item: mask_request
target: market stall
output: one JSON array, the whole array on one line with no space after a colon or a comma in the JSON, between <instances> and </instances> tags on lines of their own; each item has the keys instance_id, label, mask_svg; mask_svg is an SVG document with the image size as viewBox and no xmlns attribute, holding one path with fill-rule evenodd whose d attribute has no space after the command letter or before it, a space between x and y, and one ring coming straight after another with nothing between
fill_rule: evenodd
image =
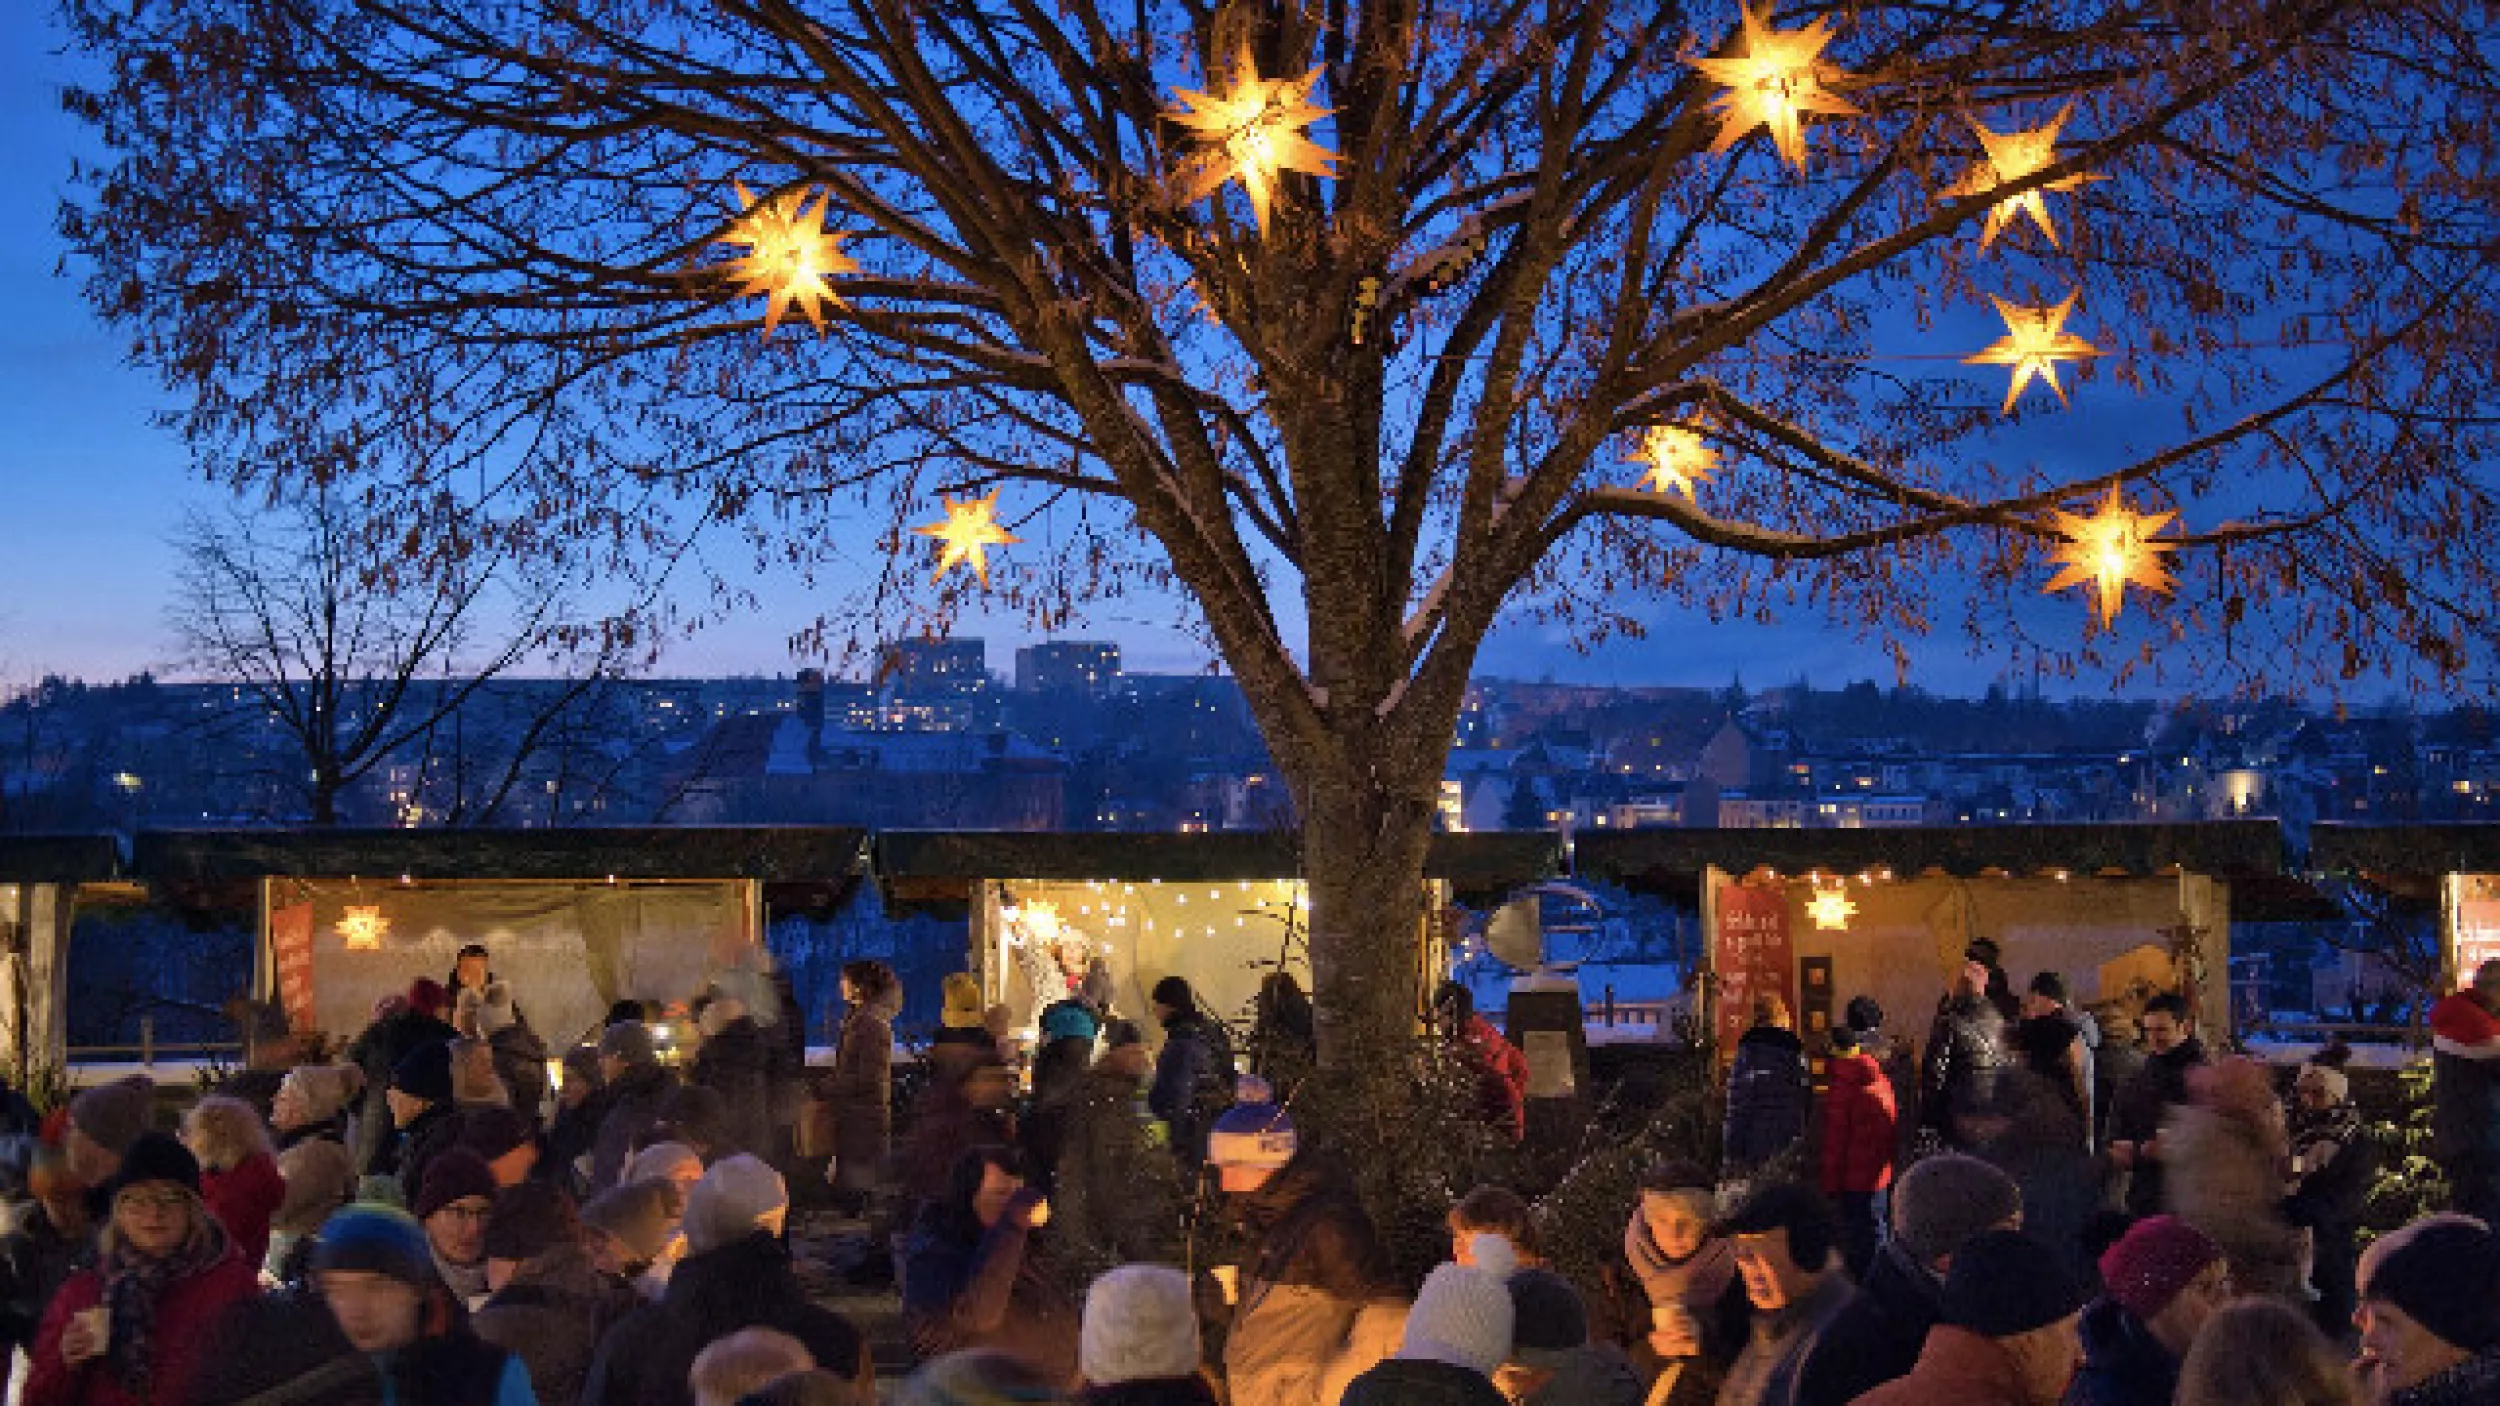
<instances>
[{"instance_id":1,"label":"market stall","mask_svg":"<svg viewBox=\"0 0 2500 1406\"><path fill-rule=\"evenodd\" d=\"M66 958L81 886L116 882L123 871L119 842L111 835L0 835L0 1054L14 1071L63 1067L66 1062Z\"/></svg>"},{"instance_id":2,"label":"market stall","mask_svg":"<svg viewBox=\"0 0 2500 1406\"><path fill-rule=\"evenodd\" d=\"M2320 873L2352 875L2405 898L2437 902L2438 986L2444 992L2467 982L2481 962L2500 958L2500 824L2370 825L2320 823L2311 827L2309 868Z\"/></svg>"}]
</instances>

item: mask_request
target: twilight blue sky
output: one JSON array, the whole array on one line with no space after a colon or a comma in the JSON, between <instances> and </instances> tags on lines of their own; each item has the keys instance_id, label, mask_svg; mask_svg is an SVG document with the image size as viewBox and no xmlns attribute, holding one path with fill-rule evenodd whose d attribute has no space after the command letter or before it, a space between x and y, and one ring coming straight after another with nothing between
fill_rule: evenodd
<instances>
[{"instance_id":1,"label":"twilight blue sky","mask_svg":"<svg viewBox=\"0 0 2500 1406\"><path fill-rule=\"evenodd\" d=\"M164 666L169 644L163 618L173 570L167 537L185 505L213 500L175 438L149 421L165 399L149 374L125 364L119 340L87 314L54 227L55 207L87 138L58 108L57 91L81 72L79 58L65 53L48 5L37 1L0 10L0 169L0 416L0 582L0 693L50 671L103 679ZM1581 653L1556 633L1518 624L1495 635L1481 663L1483 673L1615 684L1666 683L1716 685L1738 671L1755 686L1806 675L1833 687L1857 676L1891 682L1891 667L1872 646L1811 620L1771 628L1683 622L1661 605L1650 640ZM795 582L766 580L757 587L763 608L674 647L659 667L666 673L776 673L796 666L784 641L820 609ZM1168 624L1173 612L1131 599L1117 616L1088 619L1070 633L1119 639L1134 669L1179 670L1203 666L1206 654ZM1999 667L1948 626L1915 650L1918 682L1939 692L1976 692L1998 675ZM2115 445L2126 434L2127 394L2105 378L2089 385L2057 433L2068 443ZM1021 631L1011 624L968 620L958 628L990 639L993 667L1007 668ZM2060 608L2080 630L2084 611L2071 599Z\"/></svg>"}]
</instances>

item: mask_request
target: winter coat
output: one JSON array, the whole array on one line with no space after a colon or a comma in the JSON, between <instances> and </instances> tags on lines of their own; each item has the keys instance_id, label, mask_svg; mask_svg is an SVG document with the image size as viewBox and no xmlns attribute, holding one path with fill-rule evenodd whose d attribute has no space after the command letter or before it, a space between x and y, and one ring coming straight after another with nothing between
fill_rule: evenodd
<instances>
[{"instance_id":1,"label":"winter coat","mask_svg":"<svg viewBox=\"0 0 2500 1406\"><path fill-rule=\"evenodd\" d=\"M96 1244L94 1235L66 1236L39 1204L28 1204L16 1218L16 1228L0 1240L0 1353L11 1347L31 1351L48 1304L73 1275L95 1264Z\"/></svg>"},{"instance_id":2,"label":"winter coat","mask_svg":"<svg viewBox=\"0 0 2500 1406\"><path fill-rule=\"evenodd\" d=\"M2358 1112L2348 1101L2319 1115L2296 1113L2291 1131L2291 1145L2296 1156L2307 1154L2310 1170L2299 1175L2297 1187L2284 1201L2285 1216L2293 1226L2307 1229L2312 1236L2311 1283L2319 1298L2313 1313L2323 1329L2331 1323L2339 1335L2356 1307L2357 1235L2368 1191L2380 1161L2377 1146L2360 1128Z\"/></svg>"},{"instance_id":3,"label":"winter coat","mask_svg":"<svg viewBox=\"0 0 2500 1406\"><path fill-rule=\"evenodd\" d=\"M609 1100L594 1141L590 1193L595 1195L616 1186L626 1161L658 1120L660 1104L676 1081L670 1070L656 1064L628 1067L609 1085Z\"/></svg>"},{"instance_id":4,"label":"winter coat","mask_svg":"<svg viewBox=\"0 0 2500 1406\"><path fill-rule=\"evenodd\" d=\"M2078 1325L2085 1359L2064 1397L2064 1406L2171 1406L2176 1393L2180 1362L2161 1345L2139 1319L2111 1299L2099 1299L2087 1306Z\"/></svg>"},{"instance_id":5,"label":"winter coat","mask_svg":"<svg viewBox=\"0 0 2500 1406\"><path fill-rule=\"evenodd\" d=\"M1377 1364L1351 1381L1342 1397L1342 1406L1509 1406L1505 1398L1485 1375L1464 1367L1434 1361L1393 1359Z\"/></svg>"},{"instance_id":6,"label":"winter coat","mask_svg":"<svg viewBox=\"0 0 2500 1406\"><path fill-rule=\"evenodd\" d=\"M2081 1250L2082 1232L2103 1201L2100 1163L2082 1143L2079 1114L2071 1098L2056 1090L2049 1080L2023 1067L2000 1072L1995 1112L2004 1122L1988 1141L1972 1150L1972 1154L1998 1168L2019 1188L2024 1230L2060 1253L2070 1274L2087 1283L2092 1267L2084 1262Z\"/></svg>"},{"instance_id":7,"label":"winter coat","mask_svg":"<svg viewBox=\"0 0 2500 1406\"><path fill-rule=\"evenodd\" d=\"M170 1284L157 1304L152 1343L153 1363L145 1394L136 1394L125 1388L104 1357L90 1358L72 1368L61 1356L61 1338L71 1319L104 1303L104 1278L101 1268L85 1269L69 1279L48 1305L35 1338L22 1406L172 1406L184 1402L211 1327L229 1305L258 1294L256 1266L246 1263L229 1245L223 1255L203 1270Z\"/></svg>"},{"instance_id":8,"label":"winter coat","mask_svg":"<svg viewBox=\"0 0 2500 1406\"><path fill-rule=\"evenodd\" d=\"M1864 1281L1823 1332L1805 1360L1797 1383L1796 1406L1845 1406L1876 1386L1909 1375L1941 1311L1941 1282L1925 1268L1916 1264L1898 1242L1884 1244L1871 1262Z\"/></svg>"},{"instance_id":9,"label":"winter coat","mask_svg":"<svg viewBox=\"0 0 2500 1406\"><path fill-rule=\"evenodd\" d=\"M359 1066L364 1076L365 1096L358 1124L358 1141L350 1149L358 1154L359 1164L375 1175L395 1172L396 1164L378 1167L373 1164L391 1138L392 1124L386 1095L392 1071L405 1056L424 1044L447 1042L458 1036L453 1027L440 1019L402 1008L368 1026L346 1050L346 1060Z\"/></svg>"},{"instance_id":10,"label":"winter coat","mask_svg":"<svg viewBox=\"0 0 2500 1406\"><path fill-rule=\"evenodd\" d=\"M1811 1096L1803 1044L1792 1031L1761 1024L1747 1031L1738 1043L1728 1078L1722 1157L1731 1173L1742 1173L1773 1160L1805 1136Z\"/></svg>"},{"instance_id":11,"label":"winter coat","mask_svg":"<svg viewBox=\"0 0 2500 1406\"><path fill-rule=\"evenodd\" d=\"M567 1106L558 1100L542 1147L541 1174L579 1197L586 1181L576 1169L582 1158L593 1156L598 1132L612 1100L609 1089L602 1087L595 1089L577 1105Z\"/></svg>"},{"instance_id":12,"label":"winter coat","mask_svg":"<svg viewBox=\"0 0 2500 1406\"><path fill-rule=\"evenodd\" d=\"M2130 1043L2105 1043L2095 1050L2094 1071L2094 1147L2106 1147L2112 1115L2112 1108L2118 1093L2143 1070L2147 1056L2140 1046Z\"/></svg>"},{"instance_id":13,"label":"winter coat","mask_svg":"<svg viewBox=\"0 0 2500 1406\"><path fill-rule=\"evenodd\" d=\"M2167 1209L2211 1237L2228 1256L2234 1282L2242 1292L2299 1301L2302 1278L2300 1237L2282 1213L2283 1171L2288 1153L2279 1128L2261 1129L2201 1105L2174 1107L2161 1132Z\"/></svg>"},{"instance_id":14,"label":"winter coat","mask_svg":"<svg viewBox=\"0 0 2500 1406\"><path fill-rule=\"evenodd\" d=\"M952 1167L968 1149L984 1146L1013 1146L1017 1142L1015 1121L1005 1110L974 1106L959 1083L933 1083L924 1089L912 1112L910 1137L903 1158L902 1179L918 1200L936 1197L947 1184Z\"/></svg>"},{"instance_id":15,"label":"winter coat","mask_svg":"<svg viewBox=\"0 0 2500 1406\"><path fill-rule=\"evenodd\" d=\"M1454 1043L1473 1081L1479 1115L1486 1124L1515 1143L1525 1136L1524 1112L1528 1069L1524 1054L1481 1014L1473 1015Z\"/></svg>"},{"instance_id":16,"label":"winter coat","mask_svg":"<svg viewBox=\"0 0 2500 1406\"><path fill-rule=\"evenodd\" d=\"M577 1406L585 1389L593 1356L605 1331L643 1303L632 1287L619 1278L599 1271L582 1248L567 1245L525 1264L471 1316L471 1326L480 1338L521 1358L540 1406Z\"/></svg>"},{"instance_id":17,"label":"winter coat","mask_svg":"<svg viewBox=\"0 0 2500 1406\"><path fill-rule=\"evenodd\" d=\"M1042 1268L1033 1230L1023 1223L1024 1208L1039 1196L1028 1190L1009 1202L1007 1213L986 1229L963 1223L963 1217L942 1204L925 1205L904 1245L901 1295L905 1326L915 1352L923 1361L957 1351L992 1350L1016 1358L1057 1384L1072 1385L1076 1379L1079 1313Z\"/></svg>"},{"instance_id":18,"label":"winter coat","mask_svg":"<svg viewBox=\"0 0 2500 1406\"><path fill-rule=\"evenodd\" d=\"M739 1016L703 1041L689 1072L689 1082L714 1089L721 1095L726 1114L725 1131L729 1147L720 1151L722 1156L736 1150L767 1158L773 1153L775 1086L781 1058L777 1042L750 1016Z\"/></svg>"},{"instance_id":19,"label":"winter coat","mask_svg":"<svg viewBox=\"0 0 2500 1406\"><path fill-rule=\"evenodd\" d=\"M1326 1385L1364 1345L1359 1329L1384 1277L1382 1257L1373 1228L1351 1192L1338 1177L1307 1156L1298 1156L1260 1189L1236 1202L1250 1250L1239 1277L1240 1297L1225 1344L1224 1357L1231 1406L1331 1406Z\"/></svg>"},{"instance_id":20,"label":"winter coat","mask_svg":"<svg viewBox=\"0 0 2500 1406\"><path fill-rule=\"evenodd\" d=\"M2500 1353L2488 1352L2472 1358L2411 1387L2394 1392L2388 1397L2387 1406L2495 1406L2500 1403Z\"/></svg>"},{"instance_id":21,"label":"winter coat","mask_svg":"<svg viewBox=\"0 0 2500 1406\"><path fill-rule=\"evenodd\" d=\"M273 1217L286 1196L286 1186L273 1158L266 1154L255 1154L224 1171L202 1171L200 1195L211 1213L216 1217L247 1264L258 1267L266 1257Z\"/></svg>"},{"instance_id":22,"label":"winter coat","mask_svg":"<svg viewBox=\"0 0 2500 1406\"><path fill-rule=\"evenodd\" d=\"M1919 1114L1922 1126L1934 1130L1948 1147L1964 1145L1956 1123L1961 1116L1992 1104L1998 1072L2007 1061L2004 1039L2005 1020L1983 996L1954 996L1945 1001L1932 1028L1921 1074Z\"/></svg>"},{"instance_id":23,"label":"winter coat","mask_svg":"<svg viewBox=\"0 0 2500 1406\"><path fill-rule=\"evenodd\" d=\"M1963 1328L1941 1324L1931 1332L1910 1375L1880 1385L1856 1399L1858 1406L1932 1406L1936 1403L1949 1403L1953 1406L2029 1406L2030 1397L2015 1359L1996 1341Z\"/></svg>"},{"instance_id":24,"label":"winter coat","mask_svg":"<svg viewBox=\"0 0 2500 1406\"><path fill-rule=\"evenodd\" d=\"M1149 1144L1135 1085L1127 1078L1098 1068L1086 1071L1066 1098L1060 1150L1052 1185L1054 1237L1084 1267L1110 1268L1123 1263L1169 1259L1178 1191L1171 1159Z\"/></svg>"},{"instance_id":25,"label":"winter coat","mask_svg":"<svg viewBox=\"0 0 2500 1406\"><path fill-rule=\"evenodd\" d=\"M1628 1222L1624 1239L1624 1256L1644 1300L1618 1329L1618 1339L1646 1373L1657 1374L1673 1364L1678 1372L1666 1400L1672 1406L1706 1406L1715 1400L1719 1384L1749 1338L1752 1309L1735 1266L1732 1242L1722 1237L1706 1239L1693 1255L1681 1261L1669 1259L1656 1244L1644 1217L1636 1207ZM1659 1356L1648 1341L1658 1309L1670 1305L1682 1308L1698 1326L1700 1356L1672 1362Z\"/></svg>"},{"instance_id":26,"label":"winter coat","mask_svg":"<svg viewBox=\"0 0 2500 1406\"><path fill-rule=\"evenodd\" d=\"M2496 1082L2500 1084L2500 1059L2489 1056L2499 1025L2476 991L2468 989L2451 993L2434 1005L2428 1018L2433 1034L2433 1156L2443 1159L2481 1159L2486 1167L2491 1154Z\"/></svg>"},{"instance_id":27,"label":"winter coat","mask_svg":"<svg viewBox=\"0 0 2500 1406\"><path fill-rule=\"evenodd\" d=\"M213 1324L191 1383L190 1406L381 1406L386 1386L373 1360L356 1351L318 1295L274 1294L231 1303Z\"/></svg>"},{"instance_id":28,"label":"winter coat","mask_svg":"<svg viewBox=\"0 0 2500 1406\"><path fill-rule=\"evenodd\" d=\"M1894 1171L1897 1111L1893 1090L1876 1060L1864 1054L1834 1056L1828 1063L1829 1086L1825 1095L1821 1185L1827 1197L1844 1192L1872 1193L1890 1186Z\"/></svg>"},{"instance_id":29,"label":"winter coat","mask_svg":"<svg viewBox=\"0 0 2500 1406\"><path fill-rule=\"evenodd\" d=\"M543 1117L550 1090L547 1068L548 1052L544 1042L526 1025L517 1022L499 1029L488 1038L495 1073L507 1092L513 1109L534 1124Z\"/></svg>"},{"instance_id":30,"label":"winter coat","mask_svg":"<svg viewBox=\"0 0 2500 1406\"><path fill-rule=\"evenodd\" d=\"M1819 1283L1801 1298L1773 1313L1754 1315L1750 1340L1727 1374L1717 1399L1719 1406L1793 1406L1803 1363L1854 1291L1834 1255Z\"/></svg>"},{"instance_id":31,"label":"winter coat","mask_svg":"<svg viewBox=\"0 0 2500 1406\"><path fill-rule=\"evenodd\" d=\"M689 1373L695 1357L710 1343L748 1327L774 1328L801 1341L821 1368L869 1386L863 1338L844 1318L815 1304L794 1273L787 1252L771 1235L759 1233L678 1262L661 1300L628 1313L601 1337L582 1399L586 1406L690 1406Z\"/></svg>"},{"instance_id":32,"label":"winter coat","mask_svg":"<svg viewBox=\"0 0 2500 1406\"><path fill-rule=\"evenodd\" d=\"M448 1102L431 1104L419 1112L410 1122L385 1132L372 1160L365 1166L366 1175L396 1177L399 1181L409 1201L413 1202L418 1194L424 1165L431 1156L449 1144L441 1139L446 1125L456 1137L457 1109ZM384 1120L387 1127L390 1120L386 1111Z\"/></svg>"},{"instance_id":33,"label":"winter coat","mask_svg":"<svg viewBox=\"0 0 2500 1406\"><path fill-rule=\"evenodd\" d=\"M892 1021L899 1010L902 993L896 988L873 1002L852 1007L843 1021L831 1070L817 1090L831 1105L836 1183L844 1191L865 1192L875 1189L890 1152L892 1125Z\"/></svg>"},{"instance_id":34,"label":"winter coat","mask_svg":"<svg viewBox=\"0 0 2500 1406\"><path fill-rule=\"evenodd\" d=\"M1170 1147L1192 1166L1204 1161L1208 1129L1221 1109L1230 1104L1233 1095L1230 1041L1215 1021L1194 1010L1179 1012L1165 1023L1165 1039L1148 1096L1149 1109L1170 1128Z\"/></svg>"},{"instance_id":35,"label":"winter coat","mask_svg":"<svg viewBox=\"0 0 2500 1406\"><path fill-rule=\"evenodd\" d=\"M1547 1365L1552 1374L1543 1388L1518 1398L1517 1406L1643 1406L1645 1390L1640 1376L1622 1354L1611 1348L1585 1344L1555 1356Z\"/></svg>"},{"instance_id":36,"label":"winter coat","mask_svg":"<svg viewBox=\"0 0 2500 1406\"><path fill-rule=\"evenodd\" d=\"M1203 1376L1193 1375L1187 1377L1140 1380L1105 1386L1089 1386L1076 1397L1079 1406L1218 1406L1218 1398Z\"/></svg>"},{"instance_id":37,"label":"winter coat","mask_svg":"<svg viewBox=\"0 0 2500 1406\"><path fill-rule=\"evenodd\" d=\"M1065 1140L1071 1102L1081 1081L1087 1076L1093 1041L1089 1038L1065 1037L1048 1042L1035 1060L1031 1072L1031 1095L1017 1126L1033 1184L1051 1191Z\"/></svg>"},{"instance_id":38,"label":"winter coat","mask_svg":"<svg viewBox=\"0 0 2500 1406\"><path fill-rule=\"evenodd\" d=\"M2014 1030L2014 1043L2026 1068L2049 1083L2077 1116L2080 1131L2091 1127L2095 1052L2099 1031L2089 1016L2062 1007L2048 1014L2024 1019Z\"/></svg>"},{"instance_id":39,"label":"winter coat","mask_svg":"<svg viewBox=\"0 0 2500 1406\"><path fill-rule=\"evenodd\" d=\"M2143 1144L2157 1140L2169 1108L2188 1102L2187 1077L2191 1070L2207 1062L2202 1043L2191 1037L2165 1054L2146 1054L2143 1069L2114 1095L2106 1130L2108 1142L2131 1141L2139 1147L2127 1193L2127 1211L2138 1217L2159 1213L2166 1207L2163 1182L2168 1155L2148 1159L2139 1152Z\"/></svg>"},{"instance_id":40,"label":"winter coat","mask_svg":"<svg viewBox=\"0 0 2500 1406\"><path fill-rule=\"evenodd\" d=\"M450 1331L421 1339L406 1349L373 1355L371 1359L383 1377L383 1406L536 1406L536 1399L523 1362L505 1350L482 1341L455 1317Z\"/></svg>"}]
</instances>

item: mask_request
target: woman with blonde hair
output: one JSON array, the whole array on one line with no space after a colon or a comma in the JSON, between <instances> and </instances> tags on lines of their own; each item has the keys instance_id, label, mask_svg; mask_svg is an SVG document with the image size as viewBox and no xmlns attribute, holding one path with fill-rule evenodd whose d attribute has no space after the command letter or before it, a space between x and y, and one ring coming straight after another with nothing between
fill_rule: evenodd
<instances>
[{"instance_id":1,"label":"woman with blonde hair","mask_svg":"<svg viewBox=\"0 0 2500 1406\"><path fill-rule=\"evenodd\" d=\"M263 1264L270 1240L272 1219L287 1196L286 1182L278 1167L267 1130L250 1104L231 1097L210 1096L202 1098L184 1119L182 1139L201 1165L201 1199L229 1236L243 1261L256 1269Z\"/></svg>"},{"instance_id":2,"label":"woman with blonde hair","mask_svg":"<svg viewBox=\"0 0 2500 1406\"><path fill-rule=\"evenodd\" d=\"M2363 1399L2357 1383L2339 1354L2307 1317L2275 1298L2252 1297L2238 1300L2214 1312L2199 1331L2181 1367L2175 1406L2359 1406Z\"/></svg>"}]
</instances>

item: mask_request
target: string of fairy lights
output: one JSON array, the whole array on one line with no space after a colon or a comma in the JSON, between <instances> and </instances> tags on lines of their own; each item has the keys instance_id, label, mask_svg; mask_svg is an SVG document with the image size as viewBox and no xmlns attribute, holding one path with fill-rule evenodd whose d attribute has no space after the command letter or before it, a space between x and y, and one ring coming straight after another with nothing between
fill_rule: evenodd
<instances>
[{"instance_id":1,"label":"string of fairy lights","mask_svg":"<svg viewBox=\"0 0 2500 1406\"><path fill-rule=\"evenodd\" d=\"M1177 199L1194 204L1237 182L1249 200L1260 236L1267 234L1280 180L1288 173L1333 180L1339 155L1311 140L1309 128L1332 111L1310 101L1323 70L1315 66L1298 79L1263 78L1246 43L1226 72L1212 75L1208 90L1178 89L1162 115L1191 139L1173 178ZM1767 134L1781 160L1801 174L1808 168L1807 121L1858 116L1860 110L1838 94L1854 77L1823 56L1835 36L1828 16L1785 31L1748 5L1731 53L1685 60L1724 89L1711 103L1721 122L1710 151L1724 154L1757 130ZM802 186L760 201L736 183L740 213L716 242L745 250L727 269L741 297L766 296L765 334L769 337L793 307L822 333L827 309L845 307L834 282L861 269L841 246L850 233L826 228L833 197ZM2165 596L2174 588L2165 555L2177 544L2155 538L2176 514L2135 512L2114 485L2092 511L2050 510L2044 521L2056 570L2043 592L2087 588L2096 625L2114 626L2128 586ZM2081 295L2072 292L2055 304L2037 307L1990 296L2005 334L1961 362L2007 368L2010 384L2001 412L2010 415L2035 380L2067 405L2059 367L2102 355L2092 343L2065 328ZM1723 462L1708 423L1697 417L1639 428L1624 459L1643 468L1642 490L1693 502ZM2058 136L2073 112L2071 103L2042 126L2002 133L1971 117L1984 156L1943 196L1970 199L2034 177L2056 163ZM937 543L936 581L962 565L987 589L988 549L1019 541L998 522L995 490L984 497L941 497L943 517L913 530ZM2063 247L2046 198L2104 178L2079 172L2007 196L1987 208L1979 237L1983 254L2018 220L2028 219L2055 247Z\"/></svg>"}]
</instances>

